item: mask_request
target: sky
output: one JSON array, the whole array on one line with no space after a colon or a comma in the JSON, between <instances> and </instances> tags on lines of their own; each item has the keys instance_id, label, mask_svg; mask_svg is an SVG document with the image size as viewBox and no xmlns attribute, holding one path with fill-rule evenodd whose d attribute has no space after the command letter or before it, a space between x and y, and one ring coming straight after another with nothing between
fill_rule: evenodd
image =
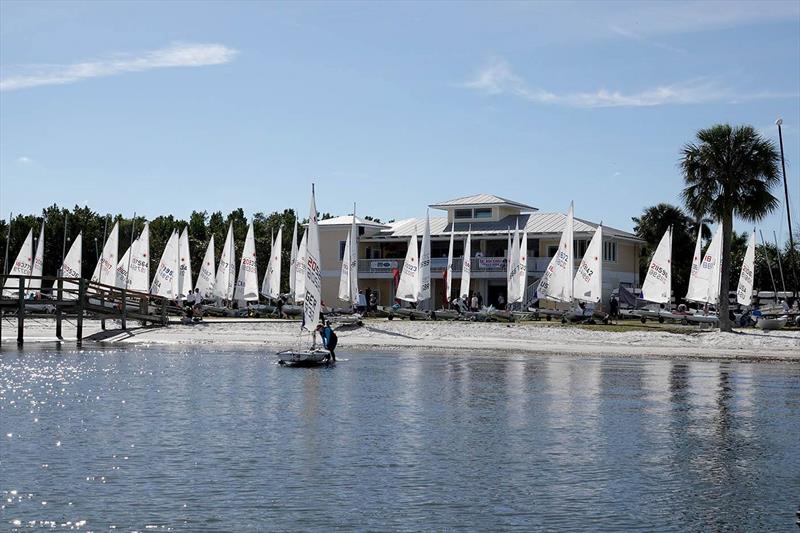
<instances>
[{"instance_id":1,"label":"sky","mask_svg":"<svg viewBox=\"0 0 800 533\"><path fill-rule=\"evenodd\" d=\"M548 212L565 211L574 200L576 216L629 231L642 208L661 202L679 203L683 181L678 165L681 147L700 129L717 123L750 124L777 143L776 118L781 117L794 220L800 221L800 2L430 2L45 2L4 0L0 5L0 214L38 212L47 205L88 205L99 212L186 217L192 210L266 212L292 207L306 213L311 182L316 184L318 210L335 214L348 214L356 201L358 213L392 220L424 215L427 204L483 192L508 197ZM784 203L760 227L787 238Z\"/></svg>"}]
</instances>

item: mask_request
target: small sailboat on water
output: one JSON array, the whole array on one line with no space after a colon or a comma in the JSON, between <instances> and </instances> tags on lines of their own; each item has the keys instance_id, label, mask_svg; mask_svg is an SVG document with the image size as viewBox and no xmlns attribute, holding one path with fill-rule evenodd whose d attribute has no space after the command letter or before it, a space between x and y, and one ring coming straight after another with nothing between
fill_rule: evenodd
<instances>
[{"instance_id":1,"label":"small sailboat on water","mask_svg":"<svg viewBox=\"0 0 800 533\"><path fill-rule=\"evenodd\" d=\"M319 322L321 306L321 271L318 220L318 215L315 204L314 186L312 186L308 227L303 238L306 247L298 255L304 259L304 264L300 270L305 274L302 281L304 295L302 321L298 339L298 344L304 333L310 333L312 337L312 345L307 349L292 349L279 352L279 364L293 366L315 366L329 363L330 352L316 346L316 327Z\"/></svg>"}]
</instances>

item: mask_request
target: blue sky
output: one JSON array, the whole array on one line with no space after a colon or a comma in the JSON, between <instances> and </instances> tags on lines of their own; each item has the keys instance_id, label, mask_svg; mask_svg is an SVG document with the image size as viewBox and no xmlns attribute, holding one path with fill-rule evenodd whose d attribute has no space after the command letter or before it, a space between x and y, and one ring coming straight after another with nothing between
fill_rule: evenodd
<instances>
[{"instance_id":1,"label":"blue sky","mask_svg":"<svg viewBox=\"0 0 800 533\"><path fill-rule=\"evenodd\" d=\"M427 204L461 195L488 192L526 202L545 211L563 211L573 199L577 216L625 229L645 205L678 201L682 182L677 166L680 148L700 128L719 122L749 123L776 139L775 119L781 115L794 216L800 221L800 16L799 2L427 3L85 2L4 2L0 4L0 213L38 211L47 204L87 204L97 210L149 216L171 213L184 218L192 210L228 210L242 206L247 213L297 207L305 212L310 181L317 182L319 210L343 215L357 201L359 212L387 219L423 215ZM786 236L785 212L770 217L762 228Z\"/></svg>"}]
</instances>

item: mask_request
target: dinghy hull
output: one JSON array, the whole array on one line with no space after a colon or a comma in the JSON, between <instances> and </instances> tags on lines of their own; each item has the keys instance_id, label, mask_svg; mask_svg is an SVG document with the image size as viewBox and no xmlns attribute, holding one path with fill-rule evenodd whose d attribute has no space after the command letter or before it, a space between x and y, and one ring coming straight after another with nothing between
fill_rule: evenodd
<instances>
[{"instance_id":1,"label":"dinghy hull","mask_svg":"<svg viewBox=\"0 0 800 533\"><path fill-rule=\"evenodd\" d=\"M330 354L329 350L315 349L309 350L288 350L276 353L280 357L278 363L283 366L311 367L332 364L329 358Z\"/></svg>"}]
</instances>

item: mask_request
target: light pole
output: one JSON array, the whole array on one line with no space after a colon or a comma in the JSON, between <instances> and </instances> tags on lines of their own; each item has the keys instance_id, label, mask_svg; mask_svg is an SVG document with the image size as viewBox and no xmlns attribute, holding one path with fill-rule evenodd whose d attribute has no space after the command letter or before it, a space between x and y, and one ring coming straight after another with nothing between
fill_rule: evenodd
<instances>
[{"instance_id":1,"label":"light pole","mask_svg":"<svg viewBox=\"0 0 800 533\"><path fill-rule=\"evenodd\" d=\"M793 228L791 222L790 208L788 190L788 186L785 167L784 152L782 134L782 118L778 118L775 123L778 127L779 139L784 187L786 208L787 215L790 250L789 258L790 258L795 291L798 291L798 281L796 269L795 256L794 258L796 252L793 237Z\"/></svg>"}]
</instances>

